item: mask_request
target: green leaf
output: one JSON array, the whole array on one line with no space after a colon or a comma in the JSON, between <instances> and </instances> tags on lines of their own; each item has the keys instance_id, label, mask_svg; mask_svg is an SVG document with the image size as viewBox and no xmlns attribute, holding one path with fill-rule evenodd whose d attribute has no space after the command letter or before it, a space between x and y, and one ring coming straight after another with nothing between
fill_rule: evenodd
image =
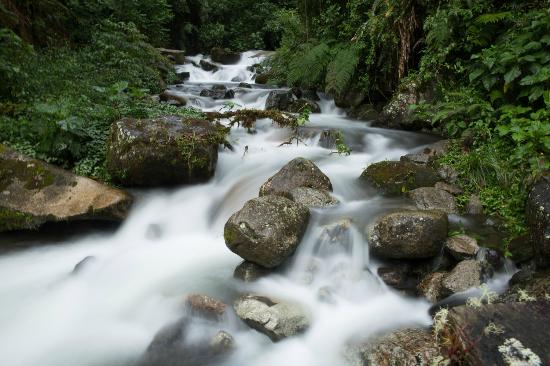
<instances>
[{"instance_id":1,"label":"green leaf","mask_svg":"<svg viewBox=\"0 0 550 366\"><path fill-rule=\"evenodd\" d=\"M469 74L469 81L471 82L475 80L484 73L485 70L481 68L477 68Z\"/></svg>"},{"instance_id":2,"label":"green leaf","mask_svg":"<svg viewBox=\"0 0 550 366\"><path fill-rule=\"evenodd\" d=\"M521 71L519 67L518 66L514 66L514 67L504 74L504 81L508 84L509 84L521 75Z\"/></svg>"}]
</instances>

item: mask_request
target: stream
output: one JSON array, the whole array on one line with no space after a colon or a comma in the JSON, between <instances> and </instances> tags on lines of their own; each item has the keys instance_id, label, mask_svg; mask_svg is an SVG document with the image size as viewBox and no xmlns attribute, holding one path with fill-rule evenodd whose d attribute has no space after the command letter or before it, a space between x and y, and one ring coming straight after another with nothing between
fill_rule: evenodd
<instances>
[{"instance_id":1,"label":"stream","mask_svg":"<svg viewBox=\"0 0 550 366\"><path fill-rule=\"evenodd\" d=\"M130 366L136 363L160 328L181 318L184 298L189 293L207 294L231 305L239 293L252 292L301 304L309 311L312 326L303 334L275 343L244 324L234 314L215 326L194 321L188 342L201 342L222 329L233 335L237 349L222 364L240 366L271 365L330 366L347 365L341 353L346 344L383 332L406 327L428 327L431 323L428 301L407 297L386 286L376 275L377 263L369 259L368 246L364 233L365 226L381 213L403 205L400 200L381 197L360 187L357 178L369 164L384 160L399 160L400 156L421 150L436 139L422 134L369 127L369 122L352 120L326 96L320 95L321 114L312 114L302 133L302 142L279 146L290 138L290 131L274 127L270 121L259 121L253 134L242 128L233 128L229 139L235 150L221 149L215 176L208 183L168 190L136 191L137 203L130 216L115 233L87 234L79 238L46 245L36 242L30 248L4 253L0 258L0 366ZM308 229L297 252L282 272L268 276L252 284L245 284L233 278L233 271L242 259L226 248L223 237L223 227L229 216L241 208L246 201L257 196L260 185L296 156L311 159L331 179L339 206L313 210ZM199 96L201 90L220 84L235 90L234 108L264 108L269 93L274 88L253 84L254 73L246 68L263 60L263 53L251 51L243 54L239 65L223 65L218 72L207 72L191 64L179 65L177 70L190 72L190 79L182 85L171 86L172 90L186 97L191 105L207 111L217 111L226 107L226 101ZM319 145L320 133L327 129L340 129L353 153L349 156L340 155ZM338 246L320 240L324 225L350 219L353 228ZM71 273L75 265L88 255L96 258L75 274ZM321 298L319 293L329 287L331 301ZM252 88L238 87L241 82L252 84ZM202 55L187 58L198 63Z\"/></svg>"}]
</instances>

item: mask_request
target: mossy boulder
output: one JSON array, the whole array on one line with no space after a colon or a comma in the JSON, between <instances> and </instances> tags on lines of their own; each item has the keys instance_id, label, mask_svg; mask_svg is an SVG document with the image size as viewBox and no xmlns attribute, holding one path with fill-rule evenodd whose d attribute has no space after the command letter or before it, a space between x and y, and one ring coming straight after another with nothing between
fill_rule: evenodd
<instances>
[{"instance_id":1,"label":"mossy boulder","mask_svg":"<svg viewBox=\"0 0 550 366\"><path fill-rule=\"evenodd\" d=\"M371 226L367 227L367 231L370 251L374 256L391 259L409 259L428 258L437 256L442 251L444 243L447 237L448 227L448 222L447 215L441 211L422 211L404 210L383 215Z\"/></svg>"},{"instance_id":2,"label":"mossy boulder","mask_svg":"<svg viewBox=\"0 0 550 366\"><path fill-rule=\"evenodd\" d=\"M291 104L287 107L286 111L294 113L300 113L306 110L307 108L312 113L321 113L321 109L319 105L315 102L307 99L297 99L290 103Z\"/></svg>"},{"instance_id":3,"label":"mossy boulder","mask_svg":"<svg viewBox=\"0 0 550 366\"><path fill-rule=\"evenodd\" d=\"M241 54L226 48L213 48L211 51L211 59L215 62L226 65L237 64L241 58Z\"/></svg>"},{"instance_id":4,"label":"mossy boulder","mask_svg":"<svg viewBox=\"0 0 550 366\"><path fill-rule=\"evenodd\" d=\"M166 186L202 182L206 181L213 176L218 158L218 145L224 141L226 129L205 120L185 119L174 116L167 116L153 119L141 119L125 118L113 124L111 128L106 163L107 168L114 181L125 186L147 187Z\"/></svg>"},{"instance_id":5,"label":"mossy boulder","mask_svg":"<svg viewBox=\"0 0 550 366\"><path fill-rule=\"evenodd\" d=\"M270 92L266 100L265 109L270 110L287 111L290 107L290 106L294 99L292 91L288 90L275 90Z\"/></svg>"},{"instance_id":6,"label":"mossy boulder","mask_svg":"<svg viewBox=\"0 0 550 366\"><path fill-rule=\"evenodd\" d=\"M360 180L377 189L386 195L399 195L421 187L430 187L435 185L440 179L437 173L432 169L428 167L419 165L406 161L385 161L372 164L365 169L361 175Z\"/></svg>"},{"instance_id":7,"label":"mossy boulder","mask_svg":"<svg viewBox=\"0 0 550 366\"><path fill-rule=\"evenodd\" d=\"M421 187L408 192L408 196L415 204L418 209L425 210L440 210L450 214L458 214L458 209L456 201L453 195L446 191L432 187Z\"/></svg>"},{"instance_id":8,"label":"mossy boulder","mask_svg":"<svg viewBox=\"0 0 550 366\"><path fill-rule=\"evenodd\" d=\"M307 207L280 196L266 196L253 199L245 203L244 207L229 218L224 228L224 236L225 242L229 249L244 259L267 268L274 268L281 264L295 252L307 227L310 214Z\"/></svg>"},{"instance_id":9,"label":"mossy boulder","mask_svg":"<svg viewBox=\"0 0 550 366\"><path fill-rule=\"evenodd\" d=\"M77 176L69 172L41 161L24 156L0 144L0 232L13 230L34 229L47 222L52 222L74 220L123 220L127 215L132 202L131 196L120 190L106 186L87 178Z\"/></svg>"},{"instance_id":10,"label":"mossy boulder","mask_svg":"<svg viewBox=\"0 0 550 366\"><path fill-rule=\"evenodd\" d=\"M279 195L289 197L292 190L299 187L311 188L320 191L332 191L332 185L329 178L310 160L302 158L295 158L278 171L275 175L271 177L261 186L259 196L274 195Z\"/></svg>"}]
</instances>

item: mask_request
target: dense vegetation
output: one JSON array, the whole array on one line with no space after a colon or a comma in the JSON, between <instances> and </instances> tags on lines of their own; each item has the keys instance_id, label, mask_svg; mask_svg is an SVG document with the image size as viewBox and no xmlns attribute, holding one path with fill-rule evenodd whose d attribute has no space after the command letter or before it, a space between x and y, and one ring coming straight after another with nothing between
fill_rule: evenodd
<instances>
[{"instance_id":1,"label":"dense vegetation","mask_svg":"<svg viewBox=\"0 0 550 366\"><path fill-rule=\"evenodd\" d=\"M195 114L200 112L153 103L147 95L159 91L171 77L170 66L153 47L177 47L192 52L206 52L215 45L240 50L255 48L279 49L269 64L271 82L320 90L342 99L354 93L363 95L364 102L380 108L399 92L413 86L426 96L414 106L415 115L427 128L457 140L451 152L438 162L455 168L459 174L459 183L466 193L459 199L463 204L471 194L479 194L487 213L500 216L510 237L522 234L525 228L523 215L526 190L532 180L550 169L547 157L550 148L550 1L445 0L216 0L63 0L23 1L0 0L0 140L27 153L72 169L81 174L107 179L103 167L106 137L110 123L122 116L148 116L166 113Z\"/></svg>"},{"instance_id":2,"label":"dense vegetation","mask_svg":"<svg viewBox=\"0 0 550 366\"><path fill-rule=\"evenodd\" d=\"M547 155L550 149L550 1L531 1L453 0L447 1L417 0L355 0L349 1L303 0L296 10L279 13L280 23L286 25L281 47L272 61L272 82L322 90L336 97L346 96L355 91L365 93L367 103L383 105L396 93L412 85L428 96L421 103L411 106L425 126L449 137L458 139L450 153L438 162L455 168L459 174L459 183L466 192L459 199L463 205L471 194L479 194L486 212L500 217L510 237L523 234L525 230L524 208L527 188L532 180L550 169Z\"/></svg>"}]
</instances>

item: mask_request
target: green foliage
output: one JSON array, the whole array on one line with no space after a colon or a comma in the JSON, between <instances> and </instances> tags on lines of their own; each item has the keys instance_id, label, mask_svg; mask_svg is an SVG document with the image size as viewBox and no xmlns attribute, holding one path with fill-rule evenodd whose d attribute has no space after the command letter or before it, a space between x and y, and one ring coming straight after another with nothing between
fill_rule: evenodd
<instances>
[{"instance_id":1,"label":"green foliage","mask_svg":"<svg viewBox=\"0 0 550 366\"><path fill-rule=\"evenodd\" d=\"M201 116L197 111L157 103L148 98L148 93L161 90L164 74L168 75L169 65L151 45L145 42L145 38L132 24L105 22L94 30L94 40L92 45L76 50L66 47L40 50L34 53L24 52L16 61L16 69L10 68L7 61L1 71L6 74L6 80L14 80L0 93L0 141L28 155L72 169L79 174L91 176L104 180L108 179L104 166L106 143L111 123L125 116L144 118L172 114L184 116ZM2 51L2 56L16 53L29 46L17 38L13 38L19 42ZM158 71L160 66L165 72Z\"/></svg>"},{"instance_id":2,"label":"green foliage","mask_svg":"<svg viewBox=\"0 0 550 366\"><path fill-rule=\"evenodd\" d=\"M21 80L25 80L28 76L25 71L21 69L21 64L26 59L32 56L34 51L31 46L27 44L19 37L10 30L0 28L0 80L3 80L0 84L0 95L14 95L20 93Z\"/></svg>"},{"instance_id":3,"label":"green foliage","mask_svg":"<svg viewBox=\"0 0 550 366\"><path fill-rule=\"evenodd\" d=\"M326 71L326 69L331 59L331 50L329 46L323 42L313 47L308 44L303 45L301 52L294 57L288 65L287 84L293 86L300 86L306 88L315 88L322 84Z\"/></svg>"},{"instance_id":4,"label":"green foliage","mask_svg":"<svg viewBox=\"0 0 550 366\"><path fill-rule=\"evenodd\" d=\"M356 72L360 59L360 51L355 47L342 47L338 52L333 60L328 64L325 81L325 92L330 95L341 96L346 91L352 80L352 79Z\"/></svg>"}]
</instances>

